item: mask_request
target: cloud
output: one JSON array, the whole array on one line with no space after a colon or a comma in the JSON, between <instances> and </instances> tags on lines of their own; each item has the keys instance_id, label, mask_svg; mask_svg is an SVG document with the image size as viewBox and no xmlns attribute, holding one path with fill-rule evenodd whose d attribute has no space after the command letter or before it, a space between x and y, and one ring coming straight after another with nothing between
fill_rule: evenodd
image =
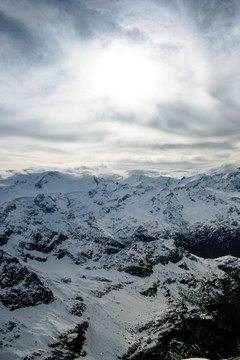
<instances>
[{"instance_id":1,"label":"cloud","mask_svg":"<svg viewBox=\"0 0 240 360\"><path fill-rule=\"evenodd\" d=\"M133 157L133 164L178 164L186 167L204 154L206 163L217 163L228 154L230 161L236 161L239 152L240 106L239 102L240 82L239 57L240 53L240 27L239 23L240 3L236 0L204 0L200 1L184 0L134 0L130 2L126 0L45 0L41 1L27 0L11 0L0 3L0 26L1 50L0 73L1 77L0 92L0 126L1 148L5 168L9 154L27 153L32 146L34 152L42 145L42 154L47 154L47 148L57 149L51 152L51 157L36 155L36 162L61 162L60 152L61 148L71 164L85 161L92 166L104 161L109 164L125 162L129 150ZM3 147L7 146L5 138L13 142L14 150L3 151ZM158 151L165 154L166 159L159 158ZM22 166L27 166L27 161L24 157Z\"/></svg>"},{"instance_id":2,"label":"cloud","mask_svg":"<svg viewBox=\"0 0 240 360\"><path fill-rule=\"evenodd\" d=\"M80 143L78 142L88 143L102 141L107 136L109 136L110 132L98 130L99 131L89 130L85 130L82 134L80 131L74 132L74 129L67 129L67 127L58 129L51 129L54 131L49 131L50 127L44 124L44 121L40 120L33 120L29 121L21 121L18 123L11 123L3 121L0 124L0 131L1 135L5 137L26 138L36 139L47 142L66 143Z\"/></svg>"},{"instance_id":3,"label":"cloud","mask_svg":"<svg viewBox=\"0 0 240 360\"><path fill-rule=\"evenodd\" d=\"M32 38L26 25L20 21L0 11L0 33L3 35L7 36L8 40L16 42L21 42L24 46L29 46L34 44L34 42Z\"/></svg>"},{"instance_id":4,"label":"cloud","mask_svg":"<svg viewBox=\"0 0 240 360\"><path fill-rule=\"evenodd\" d=\"M205 165L206 167L206 163L204 158L197 158L192 161L138 161L133 161L130 159L126 158L123 162L118 164L119 169L123 170L127 170L129 173L137 173L137 170L154 171L153 169L161 171L169 169L170 170L183 169L187 170L195 168L200 168Z\"/></svg>"},{"instance_id":5,"label":"cloud","mask_svg":"<svg viewBox=\"0 0 240 360\"><path fill-rule=\"evenodd\" d=\"M149 149L158 151L159 150L182 150L180 149L187 150L195 150L193 149L201 150L205 150L209 151L211 149L221 149L228 150L233 149L236 147L231 143L227 141L225 142L205 142L197 143L199 142L193 143L179 143L147 144L131 144L134 148L138 148Z\"/></svg>"},{"instance_id":6,"label":"cloud","mask_svg":"<svg viewBox=\"0 0 240 360\"><path fill-rule=\"evenodd\" d=\"M239 111L235 109L234 105L226 104L226 98L212 107L206 108L199 107L189 103L178 103L178 102L166 104L158 104L158 113L156 117L150 121L149 126L161 130L171 133L181 134L189 137L197 137L201 138L210 137L217 137L235 136L240 129L240 124L238 120L239 116Z\"/></svg>"}]
</instances>

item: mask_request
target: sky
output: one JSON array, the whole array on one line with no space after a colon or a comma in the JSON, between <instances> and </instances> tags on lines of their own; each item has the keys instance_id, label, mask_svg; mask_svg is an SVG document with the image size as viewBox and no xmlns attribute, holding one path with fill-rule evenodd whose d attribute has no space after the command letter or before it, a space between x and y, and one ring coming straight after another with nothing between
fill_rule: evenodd
<instances>
[{"instance_id":1,"label":"sky","mask_svg":"<svg viewBox=\"0 0 240 360\"><path fill-rule=\"evenodd\" d=\"M20 169L32 167L47 167L51 168L78 167L101 168L117 172L126 171L185 171L215 167L224 163L237 163L239 159L240 135L240 0L20 0L0 0L0 169Z\"/></svg>"}]
</instances>

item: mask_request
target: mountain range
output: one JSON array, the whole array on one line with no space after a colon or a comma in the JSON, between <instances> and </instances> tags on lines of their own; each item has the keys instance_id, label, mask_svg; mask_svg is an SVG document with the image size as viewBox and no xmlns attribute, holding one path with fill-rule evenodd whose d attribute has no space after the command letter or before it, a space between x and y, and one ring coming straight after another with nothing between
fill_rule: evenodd
<instances>
[{"instance_id":1,"label":"mountain range","mask_svg":"<svg viewBox=\"0 0 240 360\"><path fill-rule=\"evenodd\" d=\"M32 359L47 360L70 359L103 360L177 360L188 357L204 357L214 360L239 355L240 337L239 327L240 321L240 167L226 166L205 173L179 179L163 176L132 175L128 177L113 175L96 176L92 174L51 171L22 173L10 173L0 178L0 350L2 360Z\"/></svg>"}]
</instances>

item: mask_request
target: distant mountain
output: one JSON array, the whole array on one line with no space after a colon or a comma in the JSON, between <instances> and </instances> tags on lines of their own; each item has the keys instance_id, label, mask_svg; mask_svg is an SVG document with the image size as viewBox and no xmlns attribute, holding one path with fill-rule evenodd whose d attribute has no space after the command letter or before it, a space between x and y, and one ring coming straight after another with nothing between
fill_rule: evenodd
<instances>
[{"instance_id":1,"label":"distant mountain","mask_svg":"<svg viewBox=\"0 0 240 360\"><path fill-rule=\"evenodd\" d=\"M53 360L66 359L107 360L134 360L177 359L196 356L216 359L239 355L240 335L240 259L240 168L228 166L207 173L181 179L136 175L126 178L116 175L101 177L86 175L78 176L68 173L52 172L17 174L0 179L0 352L2 360L29 359Z\"/></svg>"}]
</instances>

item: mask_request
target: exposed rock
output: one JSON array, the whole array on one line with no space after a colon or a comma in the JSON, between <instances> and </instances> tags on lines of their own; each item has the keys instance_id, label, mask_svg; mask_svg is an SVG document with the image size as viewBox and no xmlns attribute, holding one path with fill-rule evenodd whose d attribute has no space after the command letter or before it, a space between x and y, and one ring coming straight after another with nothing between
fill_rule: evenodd
<instances>
[{"instance_id":1,"label":"exposed rock","mask_svg":"<svg viewBox=\"0 0 240 360\"><path fill-rule=\"evenodd\" d=\"M54 359L70 360L78 358L80 356L86 356L86 352L82 352L83 345L86 339L85 334L88 328L88 322L83 322L68 332L63 334L58 337L58 341L49 345L51 348L55 348L52 351L52 355L45 360Z\"/></svg>"},{"instance_id":2,"label":"exposed rock","mask_svg":"<svg viewBox=\"0 0 240 360\"><path fill-rule=\"evenodd\" d=\"M236 356L239 352L238 348L239 338L239 332L235 333L228 329L225 323L223 327L219 327L219 324L210 318L201 317L197 314L184 312L180 313L179 309L175 309L174 313L169 314L169 319L164 318L166 322L173 325L162 331L160 325L158 330L156 327L154 331L159 331L159 336L157 340L154 341L154 344L145 350L138 351L141 346L137 345L133 354L132 347L131 347L130 351L118 359L131 360L160 360L158 359L168 360L170 354L172 354L171 358L196 357L208 358L212 360L219 360L220 356L225 357L230 353ZM152 328L150 325L150 334Z\"/></svg>"},{"instance_id":3,"label":"exposed rock","mask_svg":"<svg viewBox=\"0 0 240 360\"><path fill-rule=\"evenodd\" d=\"M34 250L45 253L45 254L49 253L54 250L54 249L68 238L66 235L61 233L59 234L56 232L52 232L47 229L45 229L40 233L40 232L36 233L36 234L32 242L28 243L24 245L28 250Z\"/></svg>"},{"instance_id":4,"label":"exposed rock","mask_svg":"<svg viewBox=\"0 0 240 360\"><path fill-rule=\"evenodd\" d=\"M78 303L74 305L71 310L71 314L81 317L86 308L86 305L82 303Z\"/></svg>"},{"instance_id":5,"label":"exposed rock","mask_svg":"<svg viewBox=\"0 0 240 360\"><path fill-rule=\"evenodd\" d=\"M57 210L56 201L52 196L47 195L43 194L40 194L35 197L34 202L44 213L52 213L56 211Z\"/></svg>"},{"instance_id":6,"label":"exposed rock","mask_svg":"<svg viewBox=\"0 0 240 360\"><path fill-rule=\"evenodd\" d=\"M151 296L156 296L156 295L158 291L158 285L159 285L158 283L154 283L153 285L145 290L140 292L141 295L146 296L153 297Z\"/></svg>"},{"instance_id":7,"label":"exposed rock","mask_svg":"<svg viewBox=\"0 0 240 360\"><path fill-rule=\"evenodd\" d=\"M0 299L4 305L10 309L10 310L14 310L21 307L32 306L43 303L47 304L53 300L53 294L51 290L46 287L35 273L29 271L26 267L21 265L19 261L15 258L0 250L0 286L2 290L0 295Z\"/></svg>"},{"instance_id":8,"label":"exposed rock","mask_svg":"<svg viewBox=\"0 0 240 360\"><path fill-rule=\"evenodd\" d=\"M221 227L217 228L205 226L199 229L190 228L190 232L179 233L175 233L173 237L179 245L183 247L192 253L202 257L209 258L214 258L226 255L226 254L235 256L240 257L240 227L235 229L228 227Z\"/></svg>"}]
</instances>

